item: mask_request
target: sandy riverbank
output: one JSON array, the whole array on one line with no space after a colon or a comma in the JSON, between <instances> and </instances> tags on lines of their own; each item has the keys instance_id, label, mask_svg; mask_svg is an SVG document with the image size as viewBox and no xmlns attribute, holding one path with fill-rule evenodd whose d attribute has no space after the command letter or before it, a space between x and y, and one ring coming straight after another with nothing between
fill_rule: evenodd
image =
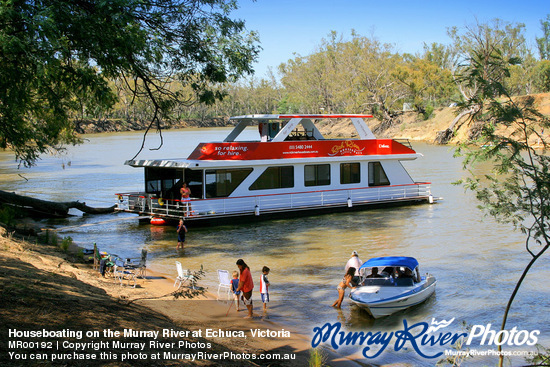
<instances>
[{"instance_id":1,"label":"sandy riverbank","mask_svg":"<svg viewBox=\"0 0 550 367\"><path fill-rule=\"evenodd\" d=\"M103 278L88 264L74 262L74 257L53 247L2 236L0 240L0 305L1 327L0 360L3 365L17 366L34 364L53 365L59 363L50 361L54 353L65 353L64 365L155 366L167 365L306 366L310 358L310 342L307 337L286 327L261 318L260 305L256 302L257 316L253 321L242 318L246 314L232 309L226 317L228 304L217 302L212 294L189 300L160 297L175 291L173 276L148 271L146 280L138 280L136 288L117 285L112 278ZM10 336L9 330L26 331L63 331L100 333L91 337L44 337L32 338ZM137 332L161 331L156 340L145 333L135 337L119 337L104 334L105 330L122 332L131 329ZM344 366L358 364L324 350L325 365ZM88 342L84 349L77 352L67 348L56 349L57 342ZM67 359L72 352L89 355L84 362ZM10 349L9 341L39 342L39 344L19 345ZM277 336L253 337L252 330L257 330L265 334L268 330ZM114 346L114 342L144 343L143 351L134 344ZM203 352L201 359L193 361L182 357ZM34 363L29 358L43 356L47 360ZM109 343L96 348L98 342ZM161 336L164 329L170 334ZM9 352L19 354L20 359ZM123 357L132 360L121 361ZM153 340L164 344L154 344Z\"/></svg>"}]
</instances>

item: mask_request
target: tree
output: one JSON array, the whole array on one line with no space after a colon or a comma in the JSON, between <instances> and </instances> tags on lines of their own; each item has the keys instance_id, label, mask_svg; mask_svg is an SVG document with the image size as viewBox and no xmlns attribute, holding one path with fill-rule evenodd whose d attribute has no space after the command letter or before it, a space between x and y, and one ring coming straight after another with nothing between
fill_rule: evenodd
<instances>
[{"instance_id":1,"label":"tree","mask_svg":"<svg viewBox=\"0 0 550 367\"><path fill-rule=\"evenodd\" d=\"M541 28L543 32L543 36L539 38L536 38L536 40L540 56L541 59L546 60L550 60L550 13L545 21L541 20Z\"/></svg>"},{"instance_id":2,"label":"tree","mask_svg":"<svg viewBox=\"0 0 550 367\"><path fill-rule=\"evenodd\" d=\"M52 149L59 149L63 143L77 143L71 119L80 110L92 108L109 108L116 102L116 95L107 82L114 79L131 91L133 98L146 97L151 103L150 126L160 127L160 122L177 103L212 102L223 97L223 92L212 87L252 72L251 65L258 52L256 35L245 32L244 22L228 17L237 4L234 0L112 0L108 1L86 0L69 1L59 0L13 0L1 2L0 8L0 146L14 150L17 160L26 165L34 164L39 154ZM197 99L190 100L187 94L169 87L174 80L192 88Z\"/></svg>"},{"instance_id":3,"label":"tree","mask_svg":"<svg viewBox=\"0 0 550 367\"><path fill-rule=\"evenodd\" d=\"M464 164L466 169L479 161L493 161L493 171L482 178L472 176L465 181L465 187L474 191L482 209L499 221L509 223L525 234L525 248L530 258L518 280L506 306L502 320L501 330L505 330L509 312L517 293L534 263L545 254L550 247L550 159L543 150L537 149L534 144L545 149L550 148L547 133L550 126L550 120L535 109L534 97L513 98L500 75L505 76L509 74L510 63L503 60L499 48L487 56L484 63L479 62L481 55L475 54L463 76L463 82L469 86L475 85L477 89L476 95L465 102L464 108L471 106L479 106L470 118L475 121L484 121L480 142L486 148L470 150L459 149L458 154L465 154ZM502 367L503 359L502 354L499 363ZM488 67L492 68L492 72L486 73Z\"/></svg>"},{"instance_id":4,"label":"tree","mask_svg":"<svg viewBox=\"0 0 550 367\"><path fill-rule=\"evenodd\" d=\"M477 114L482 108L480 97L482 85L478 85L478 80L464 75L475 71L481 73L486 80L491 80L498 83L506 83L505 79L510 77L510 70L503 71L502 65L510 60L517 66L519 60L527 56L529 52L525 45L525 40L523 33L525 26L520 23L514 25L497 19L487 24L477 23L473 26L466 26L462 31L455 27L448 30L449 35L453 41L453 47L457 54L456 62L453 71L454 79L460 91L462 100L470 102L460 104L456 117L446 130L438 132L436 142L446 144L464 123L463 118ZM475 138L480 129L478 128L471 131L471 137ZM500 91L496 89L492 93L499 93Z\"/></svg>"}]
</instances>

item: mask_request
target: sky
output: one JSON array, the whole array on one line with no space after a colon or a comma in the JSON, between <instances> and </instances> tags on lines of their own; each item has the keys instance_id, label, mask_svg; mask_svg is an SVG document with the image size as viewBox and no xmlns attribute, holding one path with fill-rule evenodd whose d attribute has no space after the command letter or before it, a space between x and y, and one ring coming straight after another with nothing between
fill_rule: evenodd
<instances>
[{"instance_id":1,"label":"sky","mask_svg":"<svg viewBox=\"0 0 550 367\"><path fill-rule=\"evenodd\" d=\"M258 0L238 0L239 9L232 16L245 20L247 30L258 32L262 49L258 61L254 66L256 78L266 77L269 67L276 73L278 65L294 58L296 54L303 56L313 53L323 38L327 38L332 30L336 31L346 39L350 39L352 29L361 36L373 37L384 43L393 44L398 52L415 54L422 51L424 43L429 44L435 42L450 45L450 39L447 35L447 28L455 26L459 28L477 23L486 23L496 18L512 23L522 23L526 25L525 36L529 46L536 51L535 37L542 37L540 20L545 20L550 11L550 1L532 0L499 1L469 0L454 1L440 0L420 0L414 1L394 0ZM534 54L538 57L538 51Z\"/></svg>"}]
</instances>

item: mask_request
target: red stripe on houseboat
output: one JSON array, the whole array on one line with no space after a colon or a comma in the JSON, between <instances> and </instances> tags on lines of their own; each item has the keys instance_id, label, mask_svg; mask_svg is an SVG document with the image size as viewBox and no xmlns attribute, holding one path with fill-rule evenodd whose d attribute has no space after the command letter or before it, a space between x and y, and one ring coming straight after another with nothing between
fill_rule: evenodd
<instances>
[{"instance_id":1,"label":"red stripe on houseboat","mask_svg":"<svg viewBox=\"0 0 550 367\"><path fill-rule=\"evenodd\" d=\"M401 154L415 154L416 152L400 143L390 139L375 139L371 140L332 140L268 142L234 142L212 143L200 143L187 159L194 160L254 160L275 159L321 157L352 156L384 155Z\"/></svg>"}]
</instances>

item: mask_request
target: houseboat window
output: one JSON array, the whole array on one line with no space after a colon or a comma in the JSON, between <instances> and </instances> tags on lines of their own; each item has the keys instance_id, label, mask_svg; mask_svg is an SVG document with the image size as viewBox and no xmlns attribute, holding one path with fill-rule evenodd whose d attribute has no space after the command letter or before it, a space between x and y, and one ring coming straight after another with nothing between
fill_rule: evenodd
<instances>
[{"instance_id":1,"label":"houseboat window","mask_svg":"<svg viewBox=\"0 0 550 367\"><path fill-rule=\"evenodd\" d=\"M206 198L227 197L237 188L248 175L252 172L252 168L245 168L241 169L230 169L206 170L205 175Z\"/></svg>"},{"instance_id":2,"label":"houseboat window","mask_svg":"<svg viewBox=\"0 0 550 367\"><path fill-rule=\"evenodd\" d=\"M249 188L251 190L262 190L266 189L289 188L294 187L294 167L290 166L281 166L279 167L268 167L256 180Z\"/></svg>"},{"instance_id":3,"label":"houseboat window","mask_svg":"<svg viewBox=\"0 0 550 367\"><path fill-rule=\"evenodd\" d=\"M168 168L146 167L145 170L145 192L156 195L164 198L169 197L173 187L183 176L183 171L176 169Z\"/></svg>"},{"instance_id":4,"label":"houseboat window","mask_svg":"<svg viewBox=\"0 0 550 367\"><path fill-rule=\"evenodd\" d=\"M341 163L340 166L340 184L345 184L360 183L360 163Z\"/></svg>"},{"instance_id":5,"label":"houseboat window","mask_svg":"<svg viewBox=\"0 0 550 367\"><path fill-rule=\"evenodd\" d=\"M391 185L388 179L380 162L369 162L369 168L368 172L369 180L369 186L374 186Z\"/></svg>"},{"instance_id":6,"label":"houseboat window","mask_svg":"<svg viewBox=\"0 0 550 367\"><path fill-rule=\"evenodd\" d=\"M305 186L315 186L330 185L330 164L324 164L322 165L306 165L304 168L304 182Z\"/></svg>"}]
</instances>

